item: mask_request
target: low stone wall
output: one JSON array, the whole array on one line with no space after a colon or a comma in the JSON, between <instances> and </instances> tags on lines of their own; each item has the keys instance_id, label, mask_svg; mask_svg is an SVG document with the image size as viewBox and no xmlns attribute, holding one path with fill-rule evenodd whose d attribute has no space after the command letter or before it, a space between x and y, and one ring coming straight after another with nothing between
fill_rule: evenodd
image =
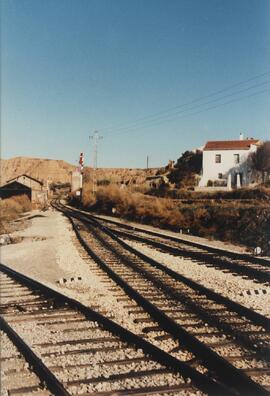
<instances>
[{"instance_id":1,"label":"low stone wall","mask_svg":"<svg viewBox=\"0 0 270 396\"><path fill-rule=\"evenodd\" d=\"M225 191L231 191L231 189L226 186L222 187L223 186L216 186L206 187L202 187L196 186L198 187L195 187L194 191L207 192Z\"/></svg>"}]
</instances>

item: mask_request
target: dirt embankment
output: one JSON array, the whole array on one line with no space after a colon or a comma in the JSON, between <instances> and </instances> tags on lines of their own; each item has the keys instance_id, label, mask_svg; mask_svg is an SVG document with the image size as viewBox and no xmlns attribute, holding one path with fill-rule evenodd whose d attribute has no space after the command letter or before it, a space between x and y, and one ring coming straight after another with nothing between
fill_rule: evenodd
<instances>
[{"instance_id":1,"label":"dirt embankment","mask_svg":"<svg viewBox=\"0 0 270 396\"><path fill-rule=\"evenodd\" d=\"M4 159L0 160L1 169L0 173L1 177L0 181L0 185L2 185L12 178L24 173L42 181L48 181L52 183L67 183L71 182L71 174L77 167L62 160L45 159L21 157L17 157L6 160ZM106 184L115 183L122 184L139 185L145 183L146 178L154 176L158 173L159 168L143 169L119 168L100 168L95 171L97 180ZM92 179L93 169L89 167L84 167L84 177L87 181Z\"/></svg>"},{"instance_id":2,"label":"dirt embankment","mask_svg":"<svg viewBox=\"0 0 270 396\"><path fill-rule=\"evenodd\" d=\"M97 180L101 185L112 184L138 185L144 184L148 179L157 175L160 170L159 168L140 169L134 168L100 168L96 170L96 176ZM91 168L86 168L84 171L85 181L91 180L92 172L93 172Z\"/></svg>"},{"instance_id":3,"label":"dirt embankment","mask_svg":"<svg viewBox=\"0 0 270 396\"><path fill-rule=\"evenodd\" d=\"M43 159L37 158L16 157L6 160L1 159L1 185L6 183L10 179L24 173L39 180L43 181L48 180L52 182L61 182L63 183L70 182L71 177L71 173L76 167L62 160Z\"/></svg>"}]
</instances>

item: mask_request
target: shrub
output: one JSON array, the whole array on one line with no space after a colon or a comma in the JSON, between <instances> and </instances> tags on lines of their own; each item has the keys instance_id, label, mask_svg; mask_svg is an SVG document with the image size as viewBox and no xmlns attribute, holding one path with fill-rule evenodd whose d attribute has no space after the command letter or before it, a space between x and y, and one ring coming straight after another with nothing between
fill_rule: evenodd
<instances>
[{"instance_id":1,"label":"shrub","mask_svg":"<svg viewBox=\"0 0 270 396\"><path fill-rule=\"evenodd\" d=\"M107 179L100 179L102 180L98 180L97 183L98 186L107 186L111 184L111 181Z\"/></svg>"},{"instance_id":2,"label":"shrub","mask_svg":"<svg viewBox=\"0 0 270 396\"><path fill-rule=\"evenodd\" d=\"M127 188L122 189L114 185L99 188L95 197L93 197L91 187L88 190L84 187L83 206L102 213L112 215L112 208L116 209L116 216L135 221L177 231L189 228L192 234L207 237L230 241L240 243L250 247L261 246L264 252L270 249L269 243L270 235L270 211L267 207L264 200L256 200L252 205L252 210L250 210L250 204L242 203L237 204L237 200L224 204L224 201L215 202L214 200L203 201L187 200L185 202L164 198L149 196L134 192ZM257 195L262 196L269 200L270 196L269 191L265 189L251 192L247 190L242 191L238 190L226 193L231 199L235 193L242 197L248 197ZM221 192L222 198L225 193Z\"/></svg>"},{"instance_id":3,"label":"shrub","mask_svg":"<svg viewBox=\"0 0 270 396\"><path fill-rule=\"evenodd\" d=\"M58 182L52 182L50 185L50 189L55 192L58 189L70 189L71 185L71 183L69 182L64 183Z\"/></svg>"},{"instance_id":4,"label":"shrub","mask_svg":"<svg viewBox=\"0 0 270 396\"><path fill-rule=\"evenodd\" d=\"M214 187L225 187L227 186L227 182L224 180L215 180L213 183Z\"/></svg>"},{"instance_id":5,"label":"shrub","mask_svg":"<svg viewBox=\"0 0 270 396\"><path fill-rule=\"evenodd\" d=\"M140 193L131 191L127 188L123 189L115 185L110 185L110 186L99 188L94 202L89 193L84 196L83 201L83 205L89 207L89 203L92 204L91 208L98 211L112 215L112 209L115 208L117 215L130 220L134 220L145 223L160 226L166 226L172 229L183 227L184 219L178 209L172 201L168 199L152 198L146 196Z\"/></svg>"},{"instance_id":6,"label":"shrub","mask_svg":"<svg viewBox=\"0 0 270 396\"><path fill-rule=\"evenodd\" d=\"M29 199L26 195L19 195L21 196L17 196L1 200L0 203L1 219L7 221L17 218L19 214L25 212L29 211L33 208Z\"/></svg>"},{"instance_id":7,"label":"shrub","mask_svg":"<svg viewBox=\"0 0 270 396\"><path fill-rule=\"evenodd\" d=\"M168 176L169 181L176 184L179 187L194 186L196 183L196 176L201 172L202 166L202 152L198 150L196 152L188 151L182 154L182 155L177 161L174 168L171 171Z\"/></svg>"},{"instance_id":8,"label":"shrub","mask_svg":"<svg viewBox=\"0 0 270 396\"><path fill-rule=\"evenodd\" d=\"M96 201L95 194L94 196L93 189L93 185L89 183L88 184L84 184L84 186L82 190L82 198L75 197L76 200L81 201L84 207L88 208L92 206Z\"/></svg>"},{"instance_id":9,"label":"shrub","mask_svg":"<svg viewBox=\"0 0 270 396\"><path fill-rule=\"evenodd\" d=\"M32 209L32 205L30 200L29 199L26 195L21 195L13 198L14 202L16 202L20 207L20 211L25 212L27 212L31 210Z\"/></svg>"},{"instance_id":10,"label":"shrub","mask_svg":"<svg viewBox=\"0 0 270 396\"><path fill-rule=\"evenodd\" d=\"M252 168L257 171L261 172L261 179L263 183L266 180L270 173L270 141L267 141L260 145L255 152L250 154L249 159L251 163Z\"/></svg>"}]
</instances>

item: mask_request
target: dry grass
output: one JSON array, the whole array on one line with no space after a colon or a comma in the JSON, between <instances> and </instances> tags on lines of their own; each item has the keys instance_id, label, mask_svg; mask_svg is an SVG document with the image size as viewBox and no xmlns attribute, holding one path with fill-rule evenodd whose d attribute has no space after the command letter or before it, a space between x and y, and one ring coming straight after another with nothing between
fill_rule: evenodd
<instances>
[{"instance_id":1,"label":"dry grass","mask_svg":"<svg viewBox=\"0 0 270 396\"><path fill-rule=\"evenodd\" d=\"M83 206L88 207L90 207L95 204L96 200L95 196L93 193L93 185L89 183L87 184L85 184L83 189L82 196L82 202Z\"/></svg>"},{"instance_id":2,"label":"dry grass","mask_svg":"<svg viewBox=\"0 0 270 396\"><path fill-rule=\"evenodd\" d=\"M229 202L218 203L214 201L200 202L191 200L190 202L183 202L170 199L148 196L132 191L127 188L122 189L114 185L99 188L95 197L93 196L91 187L85 188L83 198L83 207L105 214L112 215L114 209L116 216L130 220L152 225L177 231L180 229L189 229L192 234L224 240L242 244L252 247L261 246L267 253L269 249L270 229L270 212L269 201L263 199L264 205L259 199L256 205L252 204L241 203L242 193L239 203L236 198Z\"/></svg>"},{"instance_id":3,"label":"dry grass","mask_svg":"<svg viewBox=\"0 0 270 396\"><path fill-rule=\"evenodd\" d=\"M18 196L6 199L0 200L0 213L1 217L0 228L0 233L5 233L8 228L8 223L13 220L14 220L19 217L20 214L29 211L33 208L29 199L26 195L21 195L19 196Z\"/></svg>"},{"instance_id":4,"label":"dry grass","mask_svg":"<svg viewBox=\"0 0 270 396\"><path fill-rule=\"evenodd\" d=\"M1 218L4 219L13 219L17 217L21 213L29 211L33 208L29 199L26 195L22 195L14 197L10 198L1 200L0 202Z\"/></svg>"},{"instance_id":5,"label":"dry grass","mask_svg":"<svg viewBox=\"0 0 270 396\"><path fill-rule=\"evenodd\" d=\"M85 207L94 209L111 215L114 209L116 215L131 220L135 220L143 223L156 225L159 226L165 226L172 229L177 229L182 226L184 222L184 218L171 199L162 199L146 196L141 193L132 191L127 188L120 188L114 185L98 188L95 200L91 191L91 189L87 194L87 188L83 197L83 204Z\"/></svg>"},{"instance_id":6,"label":"dry grass","mask_svg":"<svg viewBox=\"0 0 270 396\"><path fill-rule=\"evenodd\" d=\"M188 200L218 200L270 200L270 189L266 182L265 185L261 185L257 187L249 188L243 188L235 190L229 191L193 191L185 189L171 189L151 190L151 195L162 197L165 197L173 199Z\"/></svg>"}]
</instances>

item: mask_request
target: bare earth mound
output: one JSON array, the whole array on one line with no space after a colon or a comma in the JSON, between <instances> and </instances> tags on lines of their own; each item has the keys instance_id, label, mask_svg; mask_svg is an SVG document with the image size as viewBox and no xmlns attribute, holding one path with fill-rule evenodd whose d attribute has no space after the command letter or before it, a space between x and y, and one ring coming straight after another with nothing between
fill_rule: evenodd
<instances>
[{"instance_id":1,"label":"bare earth mound","mask_svg":"<svg viewBox=\"0 0 270 396\"><path fill-rule=\"evenodd\" d=\"M46 159L22 157L15 157L6 160L4 159L0 160L1 169L0 178L0 185L2 185L12 178L24 173L39 180L44 181L49 180L49 182L58 183L66 183L71 181L71 173L75 170L76 166L70 164L62 160ZM116 168L99 168L96 173L97 179L100 180L108 180L119 183L132 184L141 184L145 182L146 177L156 175L158 169L150 169L146 170L142 169ZM85 167L84 173L90 176L92 169L88 167Z\"/></svg>"},{"instance_id":2,"label":"bare earth mound","mask_svg":"<svg viewBox=\"0 0 270 396\"><path fill-rule=\"evenodd\" d=\"M63 183L70 182L70 174L76 167L62 160L43 159L35 158L20 157L16 157L6 160L1 160L1 185L10 179L18 175L25 173L30 176L36 178L40 180L49 180L53 182L61 182Z\"/></svg>"}]
</instances>

